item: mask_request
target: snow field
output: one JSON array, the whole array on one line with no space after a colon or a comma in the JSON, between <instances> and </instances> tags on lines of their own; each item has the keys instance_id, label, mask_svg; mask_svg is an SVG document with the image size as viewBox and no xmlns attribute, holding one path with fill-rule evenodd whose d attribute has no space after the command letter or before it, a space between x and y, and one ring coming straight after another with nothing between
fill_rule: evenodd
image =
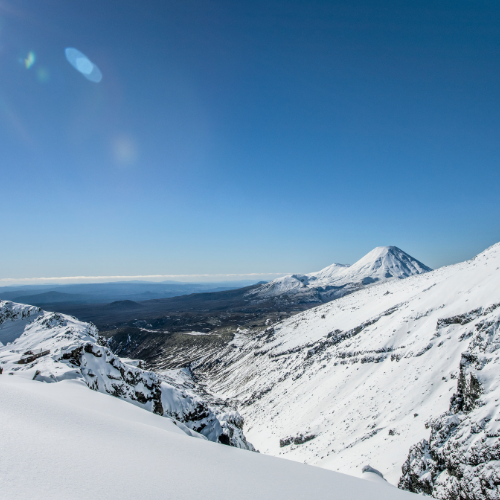
<instances>
[{"instance_id":1,"label":"snow field","mask_svg":"<svg viewBox=\"0 0 500 500\"><path fill-rule=\"evenodd\" d=\"M300 464L189 437L177 429L173 422L116 398L90 390L81 381L67 381L51 384L27 380L20 377L1 375L0 380L0 425L2 432L0 443L0 489L3 498L43 500L74 499L185 499L200 498L218 500L227 498L288 500L310 498L392 500L414 497L410 494L387 486Z\"/></svg>"}]
</instances>

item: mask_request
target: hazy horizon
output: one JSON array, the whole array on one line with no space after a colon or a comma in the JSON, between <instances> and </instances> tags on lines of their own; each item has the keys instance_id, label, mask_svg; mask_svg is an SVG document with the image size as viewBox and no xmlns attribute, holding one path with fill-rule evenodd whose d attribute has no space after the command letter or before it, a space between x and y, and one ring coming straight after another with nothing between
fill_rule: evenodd
<instances>
[{"instance_id":1,"label":"hazy horizon","mask_svg":"<svg viewBox=\"0 0 500 500\"><path fill-rule=\"evenodd\" d=\"M126 276L83 276L61 277L6 278L0 278L0 288L8 286L53 285L76 284L117 283L115 282L131 283L135 282L148 283L183 283L187 284L198 283L248 283L260 281L269 281L284 276L294 274L305 274L312 272L320 271L320 269L313 269L315 270L303 272L298 271L267 273L213 274L194 274L172 275L148 275ZM335 264L347 264L338 262L332 262L327 265ZM358 259L356 261L348 262L348 266L354 264ZM465 260L475 257L475 253ZM459 262L454 262L446 265L452 265ZM414 256L410 256L419 259Z\"/></svg>"},{"instance_id":2,"label":"hazy horizon","mask_svg":"<svg viewBox=\"0 0 500 500\"><path fill-rule=\"evenodd\" d=\"M15 279L17 278L0 279L0 288L19 286L53 286L57 285L90 284L125 283L175 284L210 284L243 283L252 283L265 280L266 281L288 274L289 273L275 273L264 275L256 273L254 279L249 278L245 279L243 277L251 275L246 274L234 276L242 276L242 278L230 278L231 275L179 275L179 279L165 279L169 276L158 277L154 280L152 276L130 276L126 277L120 276L68 277L55 277L25 278ZM229 276L225 279L222 279L224 276ZM187 278L182 281L181 277Z\"/></svg>"}]
</instances>

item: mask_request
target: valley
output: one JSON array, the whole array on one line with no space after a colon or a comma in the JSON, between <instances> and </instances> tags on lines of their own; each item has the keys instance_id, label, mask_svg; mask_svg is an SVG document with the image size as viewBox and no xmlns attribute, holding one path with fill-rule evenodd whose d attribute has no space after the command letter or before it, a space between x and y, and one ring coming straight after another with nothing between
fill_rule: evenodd
<instances>
[{"instance_id":1,"label":"valley","mask_svg":"<svg viewBox=\"0 0 500 500\"><path fill-rule=\"evenodd\" d=\"M4 301L4 312L14 307L23 322L33 310L41 329L48 322L61 333L50 333L45 343L21 336L10 345L6 320L0 329L5 347L0 348L0 365L5 372L40 380L64 380L76 369L63 360L78 359L78 370L89 387L150 406L152 412L161 400L162 413L178 419L184 426L222 443L363 478L373 474L402 489L447 500L466 490L471 500L497 499L499 435L500 359L496 353L500 342L500 243L468 261L432 271L421 267L408 276L397 277L389 271L402 268L391 247L382 247L364 260L366 272L343 295L329 301L311 301L311 289L260 296L260 291L274 289L273 282L239 289L147 301L94 306L78 305L56 313L45 313L39 308L25 309ZM95 340L69 340L71 356L51 339L68 335L66 325L78 321L59 312L95 322L80 324ZM52 353L20 368L15 364L20 352L30 353L35 347ZM139 365L148 389L138 394L136 390ZM187 401L199 410L178 409L171 401ZM92 359L104 356L108 361L104 372ZM119 362L130 367L113 376ZM113 389L115 377L123 385ZM184 396L165 396L169 391ZM136 370L131 379L126 370ZM95 368L85 370L90 361Z\"/></svg>"},{"instance_id":2,"label":"valley","mask_svg":"<svg viewBox=\"0 0 500 500\"><path fill-rule=\"evenodd\" d=\"M53 309L94 323L104 337L108 338L115 352L121 356L140 358L152 368L172 368L187 365L202 353L223 348L233 339L235 331L239 328L248 328L259 333L267 325L280 321L313 306L309 304L300 304L283 302L272 298L265 301L251 302L246 299L248 292L259 286L257 285L235 290L195 294L171 298L154 300L136 303L124 301L109 304L79 305L53 305Z\"/></svg>"},{"instance_id":3,"label":"valley","mask_svg":"<svg viewBox=\"0 0 500 500\"><path fill-rule=\"evenodd\" d=\"M403 279L409 276L430 271L428 267L396 247L378 247L351 266L334 264L318 272L307 275L290 275L269 282L231 290L191 294L174 297L137 302L125 300L104 304L47 304L42 307L77 316L81 320L94 322L103 336L110 339L110 343L117 354L144 360L151 368L158 369L182 367L208 353L217 352L231 342L236 331L243 330L250 335L259 335L269 326L303 311L378 283L393 279ZM193 331L204 335L192 335Z\"/></svg>"}]
</instances>

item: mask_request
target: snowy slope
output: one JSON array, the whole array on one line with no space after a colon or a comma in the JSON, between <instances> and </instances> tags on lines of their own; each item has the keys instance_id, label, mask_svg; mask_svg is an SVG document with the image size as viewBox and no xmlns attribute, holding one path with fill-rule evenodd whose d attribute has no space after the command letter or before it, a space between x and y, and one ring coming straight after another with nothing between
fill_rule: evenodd
<instances>
[{"instance_id":1,"label":"snowy slope","mask_svg":"<svg viewBox=\"0 0 500 500\"><path fill-rule=\"evenodd\" d=\"M65 380L82 380L90 389L115 396L151 412L177 420L187 434L200 433L210 440L219 441L248 449L254 448L239 437L234 443L228 433L233 428L224 419L224 429L219 420L203 400L194 393L165 382L155 373L143 370L132 363L125 363L109 349L105 340L99 336L95 326L66 315L46 312L30 306L0 300L0 338L8 337L13 341L0 349L0 374L17 376L41 382L59 382ZM236 427L235 432L239 436L241 429Z\"/></svg>"},{"instance_id":2,"label":"snowy slope","mask_svg":"<svg viewBox=\"0 0 500 500\"><path fill-rule=\"evenodd\" d=\"M303 275L295 274L276 279L248 293L248 297L260 299L283 296L288 300L306 302L326 302L350 293L372 283L380 282L395 278L402 279L417 274L428 273L431 269L396 247L392 246L377 247L351 266L339 264L333 264L318 272Z\"/></svg>"},{"instance_id":3,"label":"snowy slope","mask_svg":"<svg viewBox=\"0 0 500 500\"><path fill-rule=\"evenodd\" d=\"M89 391L81 381L66 380L56 384L46 384L4 374L0 376L0 426L2 433L0 444L0 497L24 500L88 500L185 499L202 498L206 500L253 499L291 500L310 498L326 498L342 500L401 500L415 498L412 494L400 491L383 483L372 483L329 471L187 437L169 420L98 392Z\"/></svg>"},{"instance_id":4,"label":"snowy slope","mask_svg":"<svg viewBox=\"0 0 500 500\"><path fill-rule=\"evenodd\" d=\"M377 469L393 484L397 485L410 447L430 436L425 422L448 411L452 395L456 392L464 354L477 336L485 335L481 325L487 324L492 332L488 338L496 336L500 312L500 243L470 261L400 280L383 282L294 316L256 336L239 331L227 351L200 360L193 368L215 394L237 402L247 424L246 436L260 451L359 476L363 467L369 465ZM498 356L490 355L488 382L480 382L481 391L489 394L488 418L492 419L481 436L493 429L491 436L497 436L495 417L500 398L500 362ZM500 443L497 437L491 437L497 447ZM494 341L487 349L497 349Z\"/></svg>"}]
</instances>

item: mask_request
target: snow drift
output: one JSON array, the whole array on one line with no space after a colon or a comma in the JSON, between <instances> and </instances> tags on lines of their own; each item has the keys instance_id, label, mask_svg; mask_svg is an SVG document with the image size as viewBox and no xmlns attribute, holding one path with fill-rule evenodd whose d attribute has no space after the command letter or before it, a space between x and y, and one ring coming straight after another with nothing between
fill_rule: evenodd
<instances>
[{"instance_id":1,"label":"snow drift","mask_svg":"<svg viewBox=\"0 0 500 500\"><path fill-rule=\"evenodd\" d=\"M329 498L335 500L409 500L415 496L387 486L292 462L188 437L170 420L99 392L89 390L81 380L65 380L56 384L46 384L6 375L0 375L0 426L2 433L0 444L0 490L2 498L47 500L170 499L186 500L196 498L208 500L247 499L297 500L307 498Z\"/></svg>"}]
</instances>

